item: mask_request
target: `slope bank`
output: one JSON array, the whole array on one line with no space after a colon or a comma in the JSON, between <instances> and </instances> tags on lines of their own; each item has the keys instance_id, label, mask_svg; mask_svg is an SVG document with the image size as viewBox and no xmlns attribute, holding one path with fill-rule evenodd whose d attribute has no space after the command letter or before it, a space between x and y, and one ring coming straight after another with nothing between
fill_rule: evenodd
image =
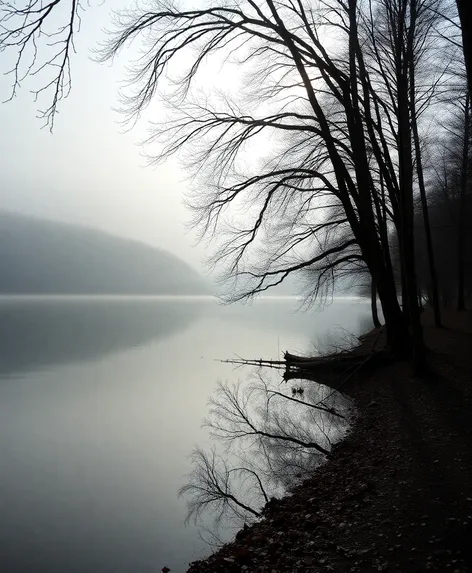
<instances>
[{"instance_id":1,"label":"slope bank","mask_svg":"<svg viewBox=\"0 0 472 573\"><path fill-rule=\"evenodd\" d=\"M83 294L186 295L209 294L206 286L197 272L183 261L170 253L138 242L110 235L97 230L29 217L0 211L0 294Z\"/></svg>"}]
</instances>

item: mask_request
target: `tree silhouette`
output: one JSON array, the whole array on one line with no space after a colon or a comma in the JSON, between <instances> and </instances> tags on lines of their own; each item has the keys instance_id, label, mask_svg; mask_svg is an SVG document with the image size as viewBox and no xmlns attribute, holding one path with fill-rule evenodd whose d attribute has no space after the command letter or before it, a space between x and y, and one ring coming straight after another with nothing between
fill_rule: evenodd
<instances>
[{"instance_id":1,"label":"tree silhouette","mask_svg":"<svg viewBox=\"0 0 472 573\"><path fill-rule=\"evenodd\" d=\"M139 57L131 66L122 106L129 119L139 118L157 94L168 104L169 117L152 124L147 144L155 150L149 160L159 162L178 154L195 183L188 200L202 237L216 240L215 256L210 260L230 287L230 301L252 297L284 281L291 274L309 270L314 278L312 297L324 295L339 277L365 266L381 303L389 345L399 353L413 352L419 366L424 358L414 233L415 197L419 186L428 244L428 209L422 160L421 119L451 83L447 58L438 59L433 73L428 64L459 28L458 15L445 0L324 0L314 4L308 1L248 0L241 2L209 2L183 8L171 1L160 1L117 14L114 31L100 53L103 60L110 59L134 42L140 47ZM26 71L31 72L39 57L36 46L45 30L45 22L60 3L51 1L46 11L32 0L27 1L23 10L7 4L0 17L4 26L0 41L2 48L18 50L20 65L28 43L35 45L33 61ZM53 122L66 80L79 3L71 2L67 24L59 29L58 61L47 55L41 70L53 65L54 96L43 117ZM209 84L204 72L209 62L235 73L236 82L225 90ZM398 244L402 306L398 301L397 278L392 261L392 243ZM431 240L428 253L433 299L438 301ZM18 85L19 74L14 77L14 93Z\"/></svg>"}]
</instances>

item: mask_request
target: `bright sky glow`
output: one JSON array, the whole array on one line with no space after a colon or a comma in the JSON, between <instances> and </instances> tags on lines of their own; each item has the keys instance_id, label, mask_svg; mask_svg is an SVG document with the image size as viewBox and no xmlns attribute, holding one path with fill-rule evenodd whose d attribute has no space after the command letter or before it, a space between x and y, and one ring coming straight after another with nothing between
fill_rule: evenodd
<instances>
[{"instance_id":1,"label":"bright sky glow","mask_svg":"<svg viewBox=\"0 0 472 573\"><path fill-rule=\"evenodd\" d=\"M172 162L155 169L147 167L138 142L146 136L145 121L126 134L119 122L124 118L112 109L118 107L118 88L125 75L124 60L110 64L98 64L92 60L90 50L106 37L102 29L111 26L111 2L89 8L83 16L82 28L76 39L77 54L72 59L72 93L61 103L53 135L41 127L42 122L36 118L38 106L29 90L39 87L35 78L27 78L14 101L0 105L0 208L57 220L91 226L169 250L199 269L204 253L203 247L194 247L195 235L184 227L190 217L182 202L186 187L185 174ZM11 78L0 75L0 100L7 100L11 87ZM148 111L154 120L159 120L163 112L157 100ZM3 53L0 62L1 70L6 71L10 63ZM118 9L121 2L113 2L113 8Z\"/></svg>"}]
</instances>

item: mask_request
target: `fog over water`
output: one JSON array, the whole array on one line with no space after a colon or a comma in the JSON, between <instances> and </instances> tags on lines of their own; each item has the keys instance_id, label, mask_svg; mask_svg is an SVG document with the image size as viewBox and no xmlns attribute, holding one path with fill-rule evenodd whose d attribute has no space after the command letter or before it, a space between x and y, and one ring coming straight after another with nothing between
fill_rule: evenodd
<instances>
[{"instance_id":1,"label":"fog over water","mask_svg":"<svg viewBox=\"0 0 472 573\"><path fill-rule=\"evenodd\" d=\"M212 298L46 297L7 297L0 297L0 563L7 573L154 573L166 565L176 572L183 572L188 562L209 552L193 526L184 527L185 504L176 494L191 466L188 456L194 446L209 443L207 432L200 427L218 380L237 381L249 373L214 360L236 356L277 358L283 350L313 351L313 342L336 324L356 332L361 318L368 315L368 305L351 300L338 301L321 314L294 314L294 301L268 298L252 306L221 307ZM15 100L0 106L0 210L78 225L137 240L176 255L200 272L206 251L204 245L195 246L195 234L186 227L191 216L182 203L190 182L174 160L156 169L146 169L137 143L146 136L147 120L161 121L164 106L154 101L145 120L125 134L119 122L117 91L126 70L120 57L113 65L99 65L90 59L90 50L105 37L102 29L110 18L110 4L100 2L84 12L81 32L77 35L72 63L73 88L69 97L62 102L53 135L35 118L44 101L34 102L29 90L34 88L35 78L26 78ZM11 84L9 76L0 75L1 100L7 99ZM219 70L217 79L229 85L232 79ZM12 63L5 54L1 64L4 71ZM216 75L210 70L207 81L214 81ZM113 3L116 10L128 2Z\"/></svg>"},{"instance_id":2,"label":"fog over water","mask_svg":"<svg viewBox=\"0 0 472 573\"><path fill-rule=\"evenodd\" d=\"M93 60L93 50L107 38L103 29L110 26L112 11L129 6L128 0L92 3L81 14L81 30L75 39L75 49L71 59L73 88L68 98L62 101L53 134L42 128L43 122L37 118L39 109L48 108L51 92L45 93L35 102L32 92L44 78L33 76L23 78L22 87L13 100L0 106L0 174L2 183L0 187L0 208L34 216L88 226L140 241L172 252L200 271L204 248L195 246L195 236L185 228L190 216L182 202L187 186L186 176L175 162L170 161L158 169L147 168L139 144L147 134L147 124L145 119L131 131L124 130L121 124L123 117L116 110L119 106L119 88L126 75L125 65L134 54L134 50L128 50L125 57L119 58L112 64L99 64ZM11 92L13 76L4 74L15 62L15 54L4 52L0 64L0 101L5 101ZM163 106L156 100L146 118L158 121L163 119ZM64 13L55 9L50 21L50 27L61 25Z\"/></svg>"}]
</instances>

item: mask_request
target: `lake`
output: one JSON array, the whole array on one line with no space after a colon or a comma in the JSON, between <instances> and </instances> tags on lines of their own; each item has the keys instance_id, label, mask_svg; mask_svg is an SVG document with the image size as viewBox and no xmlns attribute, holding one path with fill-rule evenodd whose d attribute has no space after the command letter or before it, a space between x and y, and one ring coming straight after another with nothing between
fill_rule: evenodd
<instances>
[{"instance_id":1,"label":"lake","mask_svg":"<svg viewBox=\"0 0 472 573\"><path fill-rule=\"evenodd\" d=\"M236 380L246 375L246 371L215 360L240 356L248 358L278 358L285 349L294 352L314 352L314 344L334 331L358 334L369 321L369 305L353 298L337 299L322 312L294 312L297 303L289 299L265 298L250 306L220 306L212 298L34 297L28 298L0 297L0 561L3 571L10 573L152 573L166 565L176 572L184 572L188 563L210 552L193 525L185 526L185 502L176 495L190 469L189 455L193 447L208 442L208 433L200 427L218 380Z\"/></svg>"}]
</instances>

